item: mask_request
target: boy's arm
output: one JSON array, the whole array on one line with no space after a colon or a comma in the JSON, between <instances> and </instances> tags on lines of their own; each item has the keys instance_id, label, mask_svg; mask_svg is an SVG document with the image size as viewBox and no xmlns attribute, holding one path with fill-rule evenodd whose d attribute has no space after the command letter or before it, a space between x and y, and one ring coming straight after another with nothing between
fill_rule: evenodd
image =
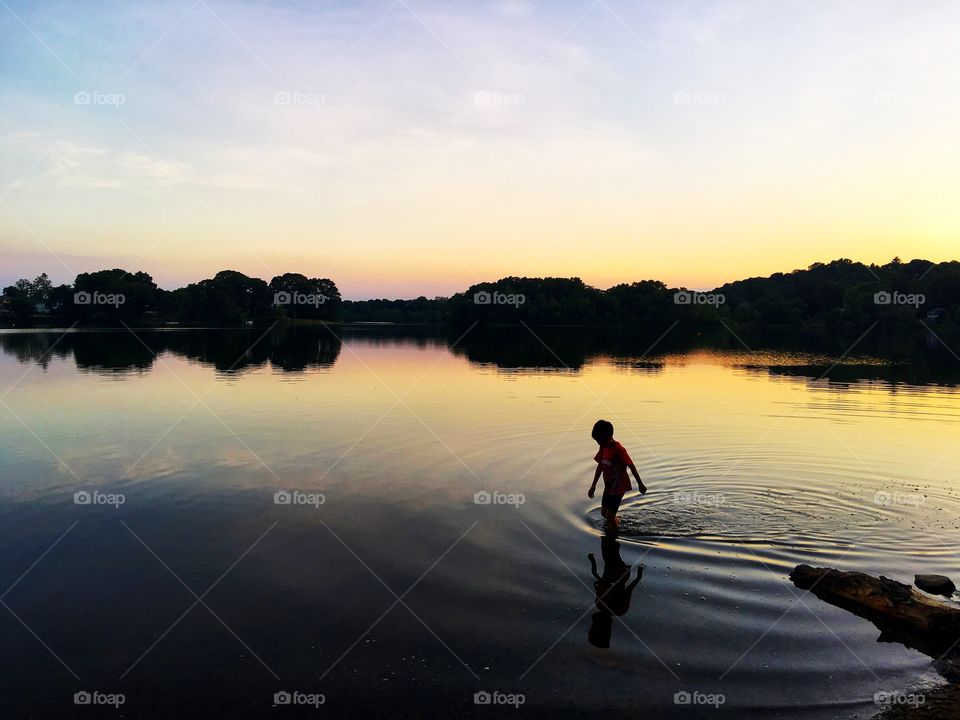
<instances>
[{"instance_id":1,"label":"boy's arm","mask_svg":"<svg viewBox=\"0 0 960 720\"><path fill-rule=\"evenodd\" d=\"M588 492L588 497L593 498L595 494L595 490L600 476L602 471L599 464L596 469L594 477L590 488Z\"/></svg>"},{"instance_id":2,"label":"boy's arm","mask_svg":"<svg viewBox=\"0 0 960 720\"><path fill-rule=\"evenodd\" d=\"M636 467L632 462L628 466L637 482L639 491L643 494L647 493L647 488L643 483Z\"/></svg>"},{"instance_id":3,"label":"boy's arm","mask_svg":"<svg viewBox=\"0 0 960 720\"><path fill-rule=\"evenodd\" d=\"M591 571L596 580L602 580L602 577L598 574L596 562L595 557L593 553L589 553L588 556L591 566Z\"/></svg>"}]
</instances>

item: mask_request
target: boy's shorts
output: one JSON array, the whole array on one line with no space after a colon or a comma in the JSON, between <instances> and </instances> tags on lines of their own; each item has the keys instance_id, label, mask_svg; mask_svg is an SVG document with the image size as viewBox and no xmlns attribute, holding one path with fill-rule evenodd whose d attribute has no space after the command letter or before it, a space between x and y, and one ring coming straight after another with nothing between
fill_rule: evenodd
<instances>
[{"instance_id":1,"label":"boy's shorts","mask_svg":"<svg viewBox=\"0 0 960 720\"><path fill-rule=\"evenodd\" d=\"M617 513L623 498L623 494L613 494L603 493L601 500L602 507L608 510L608 512L615 515Z\"/></svg>"}]
</instances>

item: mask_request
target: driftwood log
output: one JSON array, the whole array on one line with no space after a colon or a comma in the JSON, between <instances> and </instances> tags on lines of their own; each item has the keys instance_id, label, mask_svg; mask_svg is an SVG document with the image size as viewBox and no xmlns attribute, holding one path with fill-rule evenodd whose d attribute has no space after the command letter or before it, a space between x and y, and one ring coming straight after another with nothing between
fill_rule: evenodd
<instances>
[{"instance_id":1,"label":"driftwood log","mask_svg":"<svg viewBox=\"0 0 960 720\"><path fill-rule=\"evenodd\" d=\"M794 569L789 577L797 587L809 591L822 600L873 622L881 632L878 641L899 643L933 657L936 670L951 683L960 683L960 609L923 594L909 586L882 576L876 577L860 572L846 572L828 568L817 568L801 564Z\"/></svg>"}]
</instances>

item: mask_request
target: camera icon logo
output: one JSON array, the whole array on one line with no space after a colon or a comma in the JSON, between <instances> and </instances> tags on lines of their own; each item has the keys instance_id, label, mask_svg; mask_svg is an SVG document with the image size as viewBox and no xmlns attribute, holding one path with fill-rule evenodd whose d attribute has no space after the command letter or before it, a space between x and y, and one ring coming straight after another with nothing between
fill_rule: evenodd
<instances>
[{"instance_id":1,"label":"camera icon logo","mask_svg":"<svg viewBox=\"0 0 960 720\"><path fill-rule=\"evenodd\" d=\"M92 498L91 493L87 491L78 491L73 495L74 504L79 505L87 505L91 504Z\"/></svg>"},{"instance_id":2,"label":"camera icon logo","mask_svg":"<svg viewBox=\"0 0 960 720\"><path fill-rule=\"evenodd\" d=\"M486 491L480 491L474 494L474 503L478 505L487 505L491 504L492 500L492 494Z\"/></svg>"},{"instance_id":3,"label":"camera icon logo","mask_svg":"<svg viewBox=\"0 0 960 720\"><path fill-rule=\"evenodd\" d=\"M89 705L92 701L92 697L90 693L86 691L79 691L74 694L73 698L74 704L79 705Z\"/></svg>"},{"instance_id":4,"label":"camera icon logo","mask_svg":"<svg viewBox=\"0 0 960 720\"><path fill-rule=\"evenodd\" d=\"M274 94L273 100L275 104L280 105L290 105L292 102L292 98L290 93L285 91L279 91Z\"/></svg>"},{"instance_id":5,"label":"camera icon logo","mask_svg":"<svg viewBox=\"0 0 960 720\"><path fill-rule=\"evenodd\" d=\"M78 305L89 305L92 301L92 297L90 293L85 291L74 292L74 303Z\"/></svg>"},{"instance_id":6,"label":"camera icon logo","mask_svg":"<svg viewBox=\"0 0 960 720\"><path fill-rule=\"evenodd\" d=\"M292 297L290 293L282 291L275 293L274 298L274 305L289 305L292 301Z\"/></svg>"},{"instance_id":7,"label":"camera icon logo","mask_svg":"<svg viewBox=\"0 0 960 720\"><path fill-rule=\"evenodd\" d=\"M290 492L283 490L279 490L274 495L274 504L281 505L287 505L291 504L292 496Z\"/></svg>"},{"instance_id":8,"label":"camera icon logo","mask_svg":"<svg viewBox=\"0 0 960 720\"><path fill-rule=\"evenodd\" d=\"M891 293L886 291L881 291L874 294L874 303L878 305L890 305L893 299Z\"/></svg>"},{"instance_id":9,"label":"camera icon logo","mask_svg":"<svg viewBox=\"0 0 960 720\"><path fill-rule=\"evenodd\" d=\"M75 104L80 105L87 105L91 104L92 100L92 96L90 92L82 91L74 94L73 98Z\"/></svg>"},{"instance_id":10,"label":"camera icon logo","mask_svg":"<svg viewBox=\"0 0 960 720\"><path fill-rule=\"evenodd\" d=\"M492 300L492 294L486 291L479 291L474 294L474 304L481 305L487 305L491 304Z\"/></svg>"},{"instance_id":11,"label":"camera icon logo","mask_svg":"<svg viewBox=\"0 0 960 720\"><path fill-rule=\"evenodd\" d=\"M692 702L692 697L690 693L686 691L680 691L674 694L674 704L681 705L688 705Z\"/></svg>"},{"instance_id":12,"label":"camera icon logo","mask_svg":"<svg viewBox=\"0 0 960 720\"><path fill-rule=\"evenodd\" d=\"M674 294L674 303L678 305L688 305L692 304L693 296L689 291L680 291Z\"/></svg>"},{"instance_id":13,"label":"camera icon logo","mask_svg":"<svg viewBox=\"0 0 960 720\"><path fill-rule=\"evenodd\" d=\"M288 705L292 703L292 697L290 693L286 691L279 691L274 694L273 699L275 705Z\"/></svg>"},{"instance_id":14,"label":"camera icon logo","mask_svg":"<svg viewBox=\"0 0 960 720\"><path fill-rule=\"evenodd\" d=\"M477 705L487 705L491 704L492 698L491 694L486 691L479 691L474 694L474 703Z\"/></svg>"}]
</instances>

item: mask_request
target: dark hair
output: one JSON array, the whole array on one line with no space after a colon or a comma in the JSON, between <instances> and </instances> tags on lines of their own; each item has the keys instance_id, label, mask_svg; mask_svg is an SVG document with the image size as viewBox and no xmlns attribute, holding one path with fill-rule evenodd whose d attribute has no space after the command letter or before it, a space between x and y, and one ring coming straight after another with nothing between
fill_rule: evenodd
<instances>
[{"instance_id":1,"label":"dark hair","mask_svg":"<svg viewBox=\"0 0 960 720\"><path fill-rule=\"evenodd\" d=\"M614 433L613 425L608 421L602 419L597 421L594 425L591 433L591 437L598 442L612 438Z\"/></svg>"}]
</instances>

